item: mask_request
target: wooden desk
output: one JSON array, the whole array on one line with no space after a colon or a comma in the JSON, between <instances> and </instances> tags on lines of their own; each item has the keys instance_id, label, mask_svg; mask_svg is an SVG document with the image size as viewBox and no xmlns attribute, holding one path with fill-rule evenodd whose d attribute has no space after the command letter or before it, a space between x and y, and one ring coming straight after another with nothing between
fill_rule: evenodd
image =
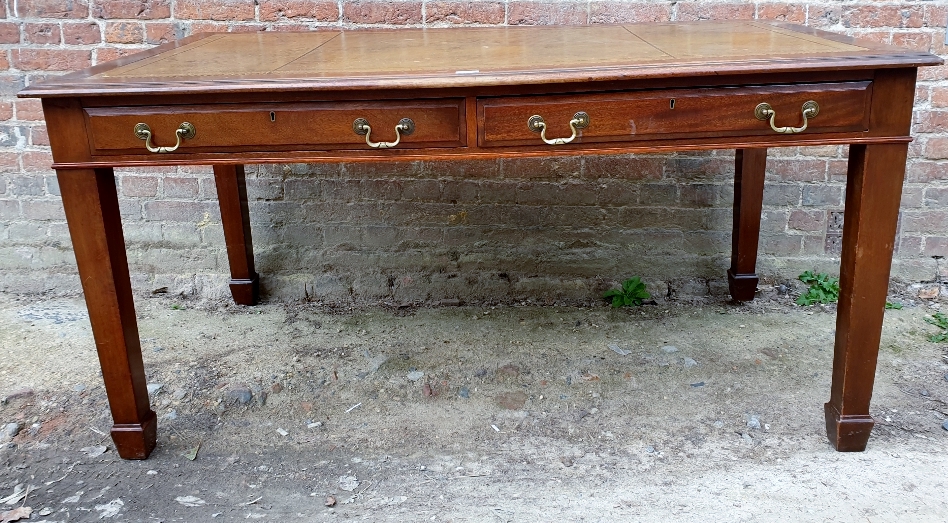
<instances>
[{"instance_id":1,"label":"wooden desk","mask_svg":"<svg viewBox=\"0 0 948 523\"><path fill-rule=\"evenodd\" d=\"M755 267L767 147L850 144L838 314L832 387L825 413L829 439L839 451L863 451L873 424L869 409L908 143L917 66L941 64L937 56L869 43L793 25L748 21L606 26L379 30L200 35L29 87L18 95L42 98L53 156L113 417L112 437L122 458L146 458L155 446L157 423L148 398L113 171L116 166L213 164L232 276L231 289L236 302L251 305L257 301L259 279L254 269L243 164L267 162L375 161L649 152L736 148L733 252L728 277L732 295L739 300L752 300L757 282Z\"/></svg>"}]
</instances>

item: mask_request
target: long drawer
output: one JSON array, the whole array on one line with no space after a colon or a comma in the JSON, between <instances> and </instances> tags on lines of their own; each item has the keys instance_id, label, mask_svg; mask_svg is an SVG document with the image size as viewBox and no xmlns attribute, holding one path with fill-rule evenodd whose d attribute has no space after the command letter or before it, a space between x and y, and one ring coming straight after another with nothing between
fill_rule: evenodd
<instances>
[{"instance_id":1,"label":"long drawer","mask_svg":"<svg viewBox=\"0 0 948 523\"><path fill-rule=\"evenodd\" d=\"M863 131L867 129L872 83L868 81L855 82L652 90L604 93L537 96L489 97L477 99L479 146L503 146L541 144L542 126L537 124L537 116L545 125L545 139L564 142L573 134L570 122L575 119L576 137L570 143L588 143L702 137ZM762 104L768 104L775 115L772 128L768 112L757 109ZM803 130L805 106L807 110L807 127ZM813 110L807 102L815 102L819 112Z\"/></svg>"},{"instance_id":2,"label":"long drawer","mask_svg":"<svg viewBox=\"0 0 948 523\"><path fill-rule=\"evenodd\" d=\"M463 98L446 99L412 101L328 102L259 104L233 104L137 106L106 108L86 107L85 111L88 122L90 146L94 154L146 153L146 142L153 148L173 148L179 134L183 137L177 150L160 152L186 153L234 150L285 149L299 148L314 149L373 149L366 142L367 137L374 143L399 141L398 148L456 147L466 145ZM140 124L147 126L148 136Z\"/></svg>"}]
</instances>

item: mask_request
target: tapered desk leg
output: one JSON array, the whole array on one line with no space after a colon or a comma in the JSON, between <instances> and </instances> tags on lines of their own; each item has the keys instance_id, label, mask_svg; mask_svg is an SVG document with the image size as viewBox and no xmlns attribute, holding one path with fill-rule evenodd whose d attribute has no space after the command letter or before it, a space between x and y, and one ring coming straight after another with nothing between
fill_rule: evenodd
<instances>
[{"instance_id":1,"label":"tapered desk leg","mask_svg":"<svg viewBox=\"0 0 948 523\"><path fill-rule=\"evenodd\" d=\"M868 413L877 360L887 292L908 144L850 145L840 276L840 289L830 402L824 404L828 437L838 451L864 451L874 422Z\"/></svg>"},{"instance_id":2,"label":"tapered desk leg","mask_svg":"<svg viewBox=\"0 0 948 523\"><path fill-rule=\"evenodd\" d=\"M220 207L221 215L231 275L230 288L235 302L244 305L255 305L259 298L259 278L254 267L253 252L244 168L242 165L213 165Z\"/></svg>"},{"instance_id":3,"label":"tapered desk leg","mask_svg":"<svg viewBox=\"0 0 948 523\"><path fill-rule=\"evenodd\" d=\"M146 459L155 446L157 425L155 413L150 409L136 317L131 288L121 219L112 168L90 170L58 170L58 176L64 208L68 223L113 420L111 435L120 456L126 459Z\"/></svg>"},{"instance_id":4,"label":"tapered desk leg","mask_svg":"<svg viewBox=\"0 0 948 523\"><path fill-rule=\"evenodd\" d=\"M753 301L759 279L755 271L757 258L767 149L740 149L736 151L731 265L727 272L730 293L733 299L739 301Z\"/></svg>"}]
</instances>

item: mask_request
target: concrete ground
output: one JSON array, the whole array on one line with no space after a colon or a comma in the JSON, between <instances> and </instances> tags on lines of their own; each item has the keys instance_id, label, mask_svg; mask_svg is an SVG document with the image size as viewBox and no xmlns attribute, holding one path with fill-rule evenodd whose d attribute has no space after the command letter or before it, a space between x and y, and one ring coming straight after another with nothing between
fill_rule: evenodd
<instances>
[{"instance_id":1,"label":"concrete ground","mask_svg":"<svg viewBox=\"0 0 948 523\"><path fill-rule=\"evenodd\" d=\"M159 417L158 448L146 462L119 460L107 435L111 422L82 298L0 295L0 426L12 436L0 444L0 513L29 506L30 522L339 521L527 522L535 521L948 522L948 377L948 346L925 339L938 330L923 320L945 302L907 299L905 309L887 311L872 408L876 425L866 453L836 453L826 442L821 404L828 399L835 315L832 307L799 307L769 287L754 304L735 305L716 298L669 301L637 308L512 305L335 307L319 303L267 304L251 308L163 295L138 296L136 306L153 406Z\"/></svg>"}]
</instances>

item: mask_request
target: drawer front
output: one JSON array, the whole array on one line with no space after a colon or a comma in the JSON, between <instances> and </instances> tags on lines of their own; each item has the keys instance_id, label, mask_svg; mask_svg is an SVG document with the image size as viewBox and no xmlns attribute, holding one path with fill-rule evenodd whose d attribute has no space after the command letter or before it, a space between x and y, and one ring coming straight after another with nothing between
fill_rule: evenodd
<instances>
[{"instance_id":1,"label":"drawer front","mask_svg":"<svg viewBox=\"0 0 948 523\"><path fill-rule=\"evenodd\" d=\"M868 128L868 110L871 97L871 81L820 84L752 86L641 91L592 94L483 98L478 100L478 141L481 146L500 146L542 144L540 134L527 125L532 116L539 115L546 125L546 139L569 138L572 133L570 122L579 111L588 114L588 126L579 129L573 143L586 143L728 136L776 135L768 120L762 121L755 116L755 108L762 103L768 103L776 113L775 127L801 127L803 123L803 105L812 99L820 106L817 116L808 120L808 127L797 135L831 132L859 132Z\"/></svg>"},{"instance_id":2,"label":"drawer front","mask_svg":"<svg viewBox=\"0 0 948 523\"><path fill-rule=\"evenodd\" d=\"M85 108L93 154L138 153L152 154L145 149L146 141L135 132L136 124L143 123L149 127L153 147L174 147L177 138L176 131L184 121L194 126L194 137L183 139L175 153L185 153L264 149L285 150L304 147L308 149L373 149L366 144L366 133L356 134L353 124L356 119L364 119L372 129L368 137L374 142L392 142L396 140L396 127L403 118L411 119L415 127L409 135L402 132L398 148L453 147L465 145L464 108L463 98L424 101L323 102L260 104L216 104L196 106L143 106L108 108Z\"/></svg>"}]
</instances>

